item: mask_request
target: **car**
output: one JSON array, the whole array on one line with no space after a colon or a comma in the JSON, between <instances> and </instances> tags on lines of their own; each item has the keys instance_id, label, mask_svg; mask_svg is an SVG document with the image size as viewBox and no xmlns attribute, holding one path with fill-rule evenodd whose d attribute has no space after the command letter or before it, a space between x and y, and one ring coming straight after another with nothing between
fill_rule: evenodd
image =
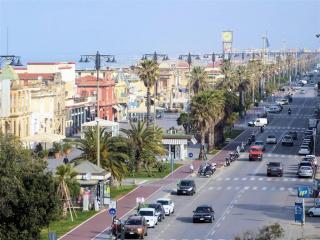
<instances>
[{"instance_id":1,"label":"car","mask_svg":"<svg viewBox=\"0 0 320 240\"><path fill-rule=\"evenodd\" d=\"M278 106L271 106L267 108L267 112L272 113L277 113L281 112L281 108Z\"/></svg>"},{"instance_id":2,"label":"car","mask_svg":"<svg viewBox=\"0 0 320 240\"><path fill-rule=\"evenodd\" d=\"M298 136L297 132L295 131L289 131L288 130L287 135L291 135L293 139L293 140L297 140Z\"/></svg>"},{"instance_id":3,"label":"car","mask_svg":"<svg viewBox=\"0 0 320 240\"><path fill-rule=\"evenodd\" d=\"M145 217L141 216L137 216L136 215L132 216L129 216L127 220L125 221L124 226L124 234L126 239L132 239L134 238L143 239L145 238L143 237L148 235L147 228L148 230L148 226L146 222Z\"/></svg>"},{"instance_id":4,"label":"car","mask_svg":"<svg viewBox=\"0 0 320 240\"><path fill-rule=\"evenodd\" d=\"M301 160L303 161L307 161L311 162L312 165L316 167L317 167L317 160L315 156L316 155L307 155Z\"/></svg>"},{"instance_id":5,"label":"car","mask_svg":"<svg viewBox=\"0 0 320 240\"><path fill-rule=\"evenodd\" d=\"M257 116L259 118L267 118L267 112L261 112L263 113L258 113Z\"/></svg>"},{"instance_id":6,"label":"car","mask_svg":"<svg viewBox=\"0 0 320 240\"><path fill-rule=\"evenodd\" d=\"M298 176L301 177L313 177L314 171L312 167L310 166L300 166L298 170Z\"/></svg>"},{"instance_id":7,"label":"car","mask_svg":"<svg viewBox=\"0 0 320 240\"><path fill-rule=\"evenodd\" d=\"M160 198L159 200L158 198L156 202L162 205L165 211L166 216L167 215L170 215L174 213L175 209L175 206L172 200L167 198Z\"/></svg>"},{"instance_id":8,"label":"car","mask_svg":"<svg viewBox=\"0 0 320 240\"><path fill-rule=\"evenodd\" d=\"M252 145L255 146L260 146L262 149L262 151L265 151L265 145L263 141L259 140L255 141L256 142Z\"/></svg>"},{"instance_id":9,"label":"car","mask_svg":"<svg viewBox=\"0 0 320 240\"><path fill-rule=\"evenodd\" d=\"M249 121L247 125L250 127L254 127L255 126L254 121Z\"/></svg>"},{"instance_id":10,"label":"car","mask_svg":"<svg viewBox=\"0 0 320 240\"><path fill-rule=\"evenodd\" d=\"M263 152L261 147L259 146L251 146L249 150L249 161L259 160L262 161L263 156Z\"/></svg>"},{"instance_id":11,"label":"car","mask_svg":"<svg viewBox=\"0 0 320 240\"><path fill-rule=\"evenodd\" d=\"M298 165L298 171L299 169L299 168L303 166L312 167L313 169L313 166L311 162L309 161L300 161Z\"/></svg>"},{"instance_id":12,"label":"car","mask_svg":"<svg viewBox=\"0 0 320 240\"><path fill-rule=\"evenodd\" d=\"M198 206L194 212L193 210L193 223L200 222L208 222L212 223L214 219L214 213L215 213L211 206L205 205L200 205L202 206Z\"/></svg>"},{"instance_id":13,"label":"car","mask_svg":"<svg viewBox=\"0 0 320 240\"><path fill-rule=\"evenodd\" d=\"M310 155L310 150L309 146L305 145L301 145L299 150L298 153L300 155Z\"/></svg>"},{"instance_id":14,"label":"car","mask_svg":"<svg viewBox=\"0 0 320 240\"><path fill-rule=\"evenodd\" d=\"M276 107L280 108L281 112L283 109L283 105L278 103L275 103L274 106L278 106Z\"/></svg>"},{"instance_id":15,"label":"car","mask_svg":"<svg viewBox=\"0 0 320 240\"><path fill-rule=\"evenodd\" d=\"M165 211L163 207L160 203L149 203L145 205L145 207L150 208L151 208L155 209L156 215L157 217L158 215L158 222L161 222L165 217Z\"/></svg>"},{"instance_id":16,"label":"car","mask_svg":"<svg viewBox=\"0 0 320 240\"><path fill-rule=\"evenodd\" d=\"M288 101L290 104L292 101L292 93L285 96L285 97Z\"/></svg>"},{"instance_id":17,"label":"car","mask_svg":"<svg viewBox=\"0 0 320 240\"><path fill-rule=\"evenodd\" d=\"M284 99L286 98L278 100L275 102L282 105L288 105L289 103L288 99Z\"/></svg>"},{"instance_id":18,"label":"car","mask_svg":"<svg viewBox=\"0 0 320 240\"><path fill-rule=\"evenodd\" d=\"M286 145L293 146L294 142L293 143L293 139L291 135L285 135L282 139L281 145L282 143L282 145Z\"/></svg>"},{"instance_id":19,"label":"car","mask_svg":"<svg viewBox=\"0 0 320 240\"><path fill-rule=\"evenodd\" d=\"M143 216L146 220L148 227L154 228L158 223L158 217L154 208L141 208L140 210L139 208L138 214L139 216Z\"/></svg>"},{"instance_id":20,"label":"car","mask_svg":"<svg viewBox=\"0 0 320 240\"><path fill-rule=\"evenodd\" d=\"M188 179L182 179L177 185L177 195L185 194L186 195L192 195L196 193L196 186L194 180Z\"/></svg>"},{"instance_id":21,"label":"car","mask_svg":"<svg viewBox=\"0 0 320 240\"><path fill-rule=\"evenodd\" d=\"M316 216L320 216L320 206L314 206L316 207L311 207L308 211L308 213L307 211L308 216L312 217Z\"/></svg>"},{"instance_id":22,"label":"car","mask_svg":"<svg viewBox=\"0 0 320 240\"><path fill-rule=\"evenodd\" d=\"M283 175L283 167L282 163L278 162L269 162L267 165L267 176L277 176L282 177Z\"/></svg>"},{"instance_id":23,"label":"car","mask_svg":"<svg viewBox=\"0 0 320 240\"><path fill-rule=\"evenodd\" d=\"M276 144L277 143L277 139L276 136L272 135L268 135L266 139L266 143L269 144Z\"/></svg>"}]
</instances>

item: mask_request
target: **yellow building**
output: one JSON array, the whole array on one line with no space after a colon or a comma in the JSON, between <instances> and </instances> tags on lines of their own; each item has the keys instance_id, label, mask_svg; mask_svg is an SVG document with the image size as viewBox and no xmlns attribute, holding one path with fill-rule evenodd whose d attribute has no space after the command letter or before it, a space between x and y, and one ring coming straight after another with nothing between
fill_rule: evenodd
<instances>
[{"instance_id":1,"label":"yellow building","mask_svg":"<svg viewBox=\"0 0 320 240\"><path fill-rule=\"evenodd\" d=\"M30 133L31 107L31 89L24 86L20 81L18 76L12 67L6 66L2 71L0 75L0 90L1 94L0 121L0 132L4 134L12 134L20 138L28 137Z\"/></svg>"}]
</instances>

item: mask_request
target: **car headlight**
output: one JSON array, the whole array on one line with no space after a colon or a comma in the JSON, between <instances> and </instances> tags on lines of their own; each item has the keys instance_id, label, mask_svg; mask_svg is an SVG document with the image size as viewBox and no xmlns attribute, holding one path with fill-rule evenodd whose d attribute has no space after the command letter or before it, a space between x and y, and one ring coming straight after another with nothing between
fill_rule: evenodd
<instances>
[{"instance_id":1,"label":"car headlight","mask_svg":"<svg viewBox=\"0 0 320 240\"><path fill-rule=\"evenodd\" d=\"M188 188L188 191L191 191L192 189L192 187Z\"/></svg>"},{"instance_id":2,"label":"car headlight","mask_svg":"<svg viewBox=\"0 0 320 240\"><path fill-rule=\"evenodd\" d=\"M138 228L137 231L138 233L142 233L143 231L143 229L142 228Z\"/></svg>"}]
</instances>

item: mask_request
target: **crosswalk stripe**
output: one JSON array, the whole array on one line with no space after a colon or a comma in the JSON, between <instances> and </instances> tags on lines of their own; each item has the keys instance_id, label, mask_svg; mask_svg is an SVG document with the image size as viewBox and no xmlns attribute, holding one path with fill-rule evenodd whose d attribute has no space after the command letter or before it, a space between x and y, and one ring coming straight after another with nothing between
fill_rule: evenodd
<instances>
[{"instance_id":1,"label":"crosswalk stripe","mask_svg":"<svg viewBox=\"0 0 320 240\"><path fill-rule=\"evenodd\" d=\"M236 181L239 179L237 178L232 179Z\"/></svg>"},{"instance_id":2,"label":"crosswalk stripe","mask_svg":"<svg viewBox=\"0 0 320 240\"><path fill-rule=\"evenodd\" d=\"M251 189L253 190L257 190L259 188L255 186Z\"/></svg>"},{"instance_id":3,"label":"crosswalk stripe","mask_svg":"<svg viewBox=\"0 0 320 240\"><path fill-rule=\"evenodd\" d=\"M243 177L245 178L242 178L243 181L247 180L247 178Z\"/></svg>"},{"instance_id":4,"label":"crosswalk stripe","mask_svg":"<svg viewBox=\"0 0 320 240\"><path fill-rule=\"evenodd\" d=\"M231 188L233 187L229 186L225 189L230 190L231 190Z\"/></svg>"},{"instance_id":5,"label":"crosswalk stripe","mask_svg":"<svg viewBox=\"0 0 320 240\"><path fill-rule=\"evenodd\" d=\"M263 191L267 190L267 187L262 187L262 190L265 190Z\"/></svg>"}]
</instances>

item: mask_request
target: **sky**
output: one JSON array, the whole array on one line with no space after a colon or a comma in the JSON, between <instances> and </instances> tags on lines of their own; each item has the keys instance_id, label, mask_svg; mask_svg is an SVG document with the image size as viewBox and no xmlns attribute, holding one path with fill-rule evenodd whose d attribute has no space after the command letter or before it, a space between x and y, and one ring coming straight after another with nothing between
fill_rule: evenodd
<instances>
[{"instance_id":1,"label":"sky","mask_svg":"<svg viewBox=\"0 0 320 240\"><path fill-rule=\"evenodd\" d=\"M271 49L294 48L304 48L315 49L320 47L320 39L315 38L315 34L320 32L320 0L0 0L0 54L13 54L21 56L23 61L77 61L81 54L93 54L98 50L104 54L115 54L118 62L127 62L135 58L140 58L142 54L156 52L168 54L172 58L188 52L198 54L222 51L221 31L232 30L234 35L233 47L237 49L256 48L262 47L262 36L267 33Z\"/></svg>"}]
</instances>

